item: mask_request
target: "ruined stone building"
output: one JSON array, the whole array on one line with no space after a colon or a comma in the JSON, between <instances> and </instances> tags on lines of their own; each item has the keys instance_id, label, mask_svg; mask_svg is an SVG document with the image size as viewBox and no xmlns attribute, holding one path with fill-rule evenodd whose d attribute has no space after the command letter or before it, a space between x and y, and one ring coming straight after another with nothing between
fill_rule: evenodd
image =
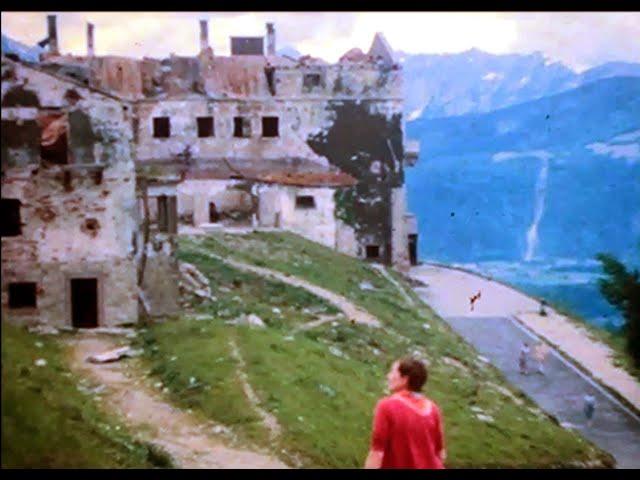
<instances>
[{"instance_id":1,"label":"ruined stone building","mask_svg":"<svg viewBox=\"0 0 640 480\"><path fill-rule=\"evenodd\" d=\"M2 111L3 211L17 219L11 236L3 236L3 314L15 289L36 290L38 308L55 304L56 317L68 325L74 313L73 294L81 276L98 280L98 323L120 323L135 316L136 302L141 301L148 312L167 313L176 307L167 300L175 269L175 234L180 230L241 226L289 230L347 254L405 268L416 260L417 226L405 203L404 168L417 160L417 150L405 145L402 117L402 71L384 37L377 33L367 54L353 48L334 65L308 56L296 59L276 54L274 25L268 23L265 37L231 37L231 56L216 55L208 42L208 22L200 22L200 49L196 57L134 58L94 55L92 24L87 26L87 56L60 55L54 15L48 18L48 52L33 66L3 56ZM49 158L48 144L63 137L64 132L67 160Z\"/></svg>"},{"instance_id":2,"label":"ruined stone building","mask_svg":"<svg viewBox=\"0 0 640 480\"><path fill-rule=\"evenodd\" d=\"M2 269L2 316L18 323L81 327L112 326L138 322L139 305L149 315L163 315L177 310L177 270L174 235L169 227L155 224L147 232L136 188L137 178L132 148L131 105L114 96L65 77L2 56L2 197L1 201ZM147 234L147 248L143 249L143 236Z\"/></svg>"}]
</instances>

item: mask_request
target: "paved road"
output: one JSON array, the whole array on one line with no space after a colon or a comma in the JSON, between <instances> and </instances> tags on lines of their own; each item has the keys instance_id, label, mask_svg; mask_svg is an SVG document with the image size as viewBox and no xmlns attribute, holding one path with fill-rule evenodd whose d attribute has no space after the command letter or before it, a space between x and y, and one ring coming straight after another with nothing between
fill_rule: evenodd
<instances>
[{"instance_id":1,"label":"paved road","mask_svg":"<svg viewBox=\"0 0 640 480\"><path fill-rule=\"evenodd\" d=\"M616 366L611 359L613 353L608 346L591 338L588 331L552 309L547 307L547 316L538 315L539 305L538 301L507 285L460 270L431 265L421 265L411 269L410 275L428 285L428 287L414 289L441 317L515 317L526 326L590 372L592 377L617 392L640 411L640 382L622 368ZM469 298L478 292L482 294L471 312Z\"/></svg>"},{"instance_id":2,"label":"paved road","mask_svg":"<svg viewBox=\"0 0 640 480\"><path fill-rule=\"evenodd\" d=\"M546 375L535 374L521 375L518 368L517 359L521 344L526 340L531 345L537 341L537 337L514 320L506 317L445 317L444 319L462 336L504 373L507 379L531 397L543 409L554 416L568 428L574 428L603 449L611 453L616 459L618 468L640 468L640 419L611 397L600 387L575 369L554 351L548 355L545 366ZM582 411L583 405L582 400L585 394L592 394L596 399L596 408L593 424L590 428L586 426L586 420Z\"/></svg>"}]
</instances>

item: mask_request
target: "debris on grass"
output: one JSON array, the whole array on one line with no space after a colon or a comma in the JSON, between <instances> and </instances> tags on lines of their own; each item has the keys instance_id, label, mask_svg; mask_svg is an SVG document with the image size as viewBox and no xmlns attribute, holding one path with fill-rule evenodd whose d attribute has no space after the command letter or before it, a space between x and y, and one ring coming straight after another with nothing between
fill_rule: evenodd
<instances>
[{"instance_id":1,"label":"debris on grass","mask_svg":"<svg viewBox=\"0 0 640 480\"><path fill-rule=\"evenodd\" d=\"M347 357L341 350L334 346L330 346L329 349L330 353L335 356L341 358L347 358Z\"/></svg>"},{"instance_id":2,"label":"debris on grass","mask_svg":"<svg viewBox=\"0 0 640 480\"><path fill-rule=\"evenodd\" d=\"M321 392L330 397L334 397L336 396L336 392L332 388L328 386L323 384L319 384L318 387Z\"/></svg>"},{"instance_id":3,"label":"debris on grass","mask_svg":"<svg viewBox=\"0 0 640 480\"><path fill-rule=\"evenodd\" d=\"M47 365L47 361L45 359L41 358L37 359L35 362L36 367L37 366L45 366Z\"/></svg>"},{"instance_id":4,"label":"debris on grass","mask_svg":"<svg viewBox=\"0 0 640 480\"><path fill-rule=\"evenodd\" d=\"M377 289L368 281L364 281L359 283L359 287L361 290L368 291L373 291Z\"/></svg>"},{"instance_id":5,"label":"debris on grass","mask_svg":"<svg viewBox=\"0 0 640 480\"><path fill-rule=\"evenodd\" d=\"M495 421L493 417L492 416L478 413L476 416L479 420L488 423L494 423Z\"/></svg>"},{"instance_id":6,"label":"debris on grass","mask_svg":"<svg viewBox=\"0 0 640 480\"><path fill-rule=\"evenodd\" d=\"M40 325L33 326L28 328L29 333L35 333L45 335L57 335L61 332L58 329L52 326L44 324L40 324Z\"/></svg>"},{"instance_id":7,"label":"debris on grass","mask_svg":"<svg viewBox=\"0 0 640 480\"><path fill-rule=\"evenodd\" d=\"M241 315L234 320L225 322L226 324L231 325L244 325L253 326L261 328L265 328L266 326L263 320L258 316L254 314L247 315Z\"/></svg>"},{"instance_id":8,"label":"debris on grass","mask_svg":"<svg viewBox=\"0 0 640 480\"><path fill-rule=\"evenodd\" d=\"M121 359L126 357L130 358L142 355L143 350L137 349L133 349L128 346L115 349L99 354L93 355L87 358L87 361L91 363L107 363L117 361Z\"/></svg>"}]
</instances>

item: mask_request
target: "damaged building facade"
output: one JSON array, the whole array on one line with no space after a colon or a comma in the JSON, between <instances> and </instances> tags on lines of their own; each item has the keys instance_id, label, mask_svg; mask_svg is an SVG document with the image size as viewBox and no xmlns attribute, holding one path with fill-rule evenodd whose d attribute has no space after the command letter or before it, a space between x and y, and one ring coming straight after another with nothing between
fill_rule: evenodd
<instances>
[{"instance_id":1,"label":"damaged building facade","mask_svg":"<svg viewBox=\"0 0 640 480\"><path fill-rule=\"evenodd\" d=\"M87 328L134 323L138 321L140 307L148 315L162 315L177 311L177 267L174 235L145 228L144 217L139 214L143 200L136 187L137 179L132 147L131 106L117 97L31 65L27 65L2 56L2 316L18 323ZM162 276L164 282L145 280L144 276ZM143 236L147 233L147 249L143 248Z\"/></svg>"},{"instance_id":2,"label":"damaged building facade","mask_svg":"<svg viewBox=\"0 0 640 480\"><path fill-rule=\"evenodd\" d=\"M101 254L122 260L129 272L124 284L133 304L136 284L146 311L167 313L175 309L175 303L165 304L175 273L175 235L180 230L204 230L236 226L289 230L344 253L405 268L416 261L417 230L414 217L407 212L403 170L417 160L417 150L406 146L402 118L402 71L384 37L377 33L367 54L354 48L333 65L309 56L296 59L276 54L275 27L268 23L265 37L231 37L231 56L216 55L209 44L208 22L201 20L199 53L192 57L172 56L162 59L94 55L94 26L87 25L87 56L60 55L54 15L48 18L48 51L34 67L3 58L3 176L3 210L5 199L20 201L24 238L34 243L35 263L59 262L58 266L99 260ZM91 128L76 137L73 124L68 126L69 151L101 173L102 185L90 183L96 175L76 174L76 194L82 202L75 217L61 213L44 226L35 211L43 201L63 205L70 192L46 179L55 169L94 172L74 159L68 167L34 168L45 161L43 146L20 144L36 132L4 134L4 120L18 123L27 110L31 119L49 110L65 111L70 123L79 110ZM26 266L27 257L10 256L6 263L13 276L5 282L3 254L3 308L7 305L8 285L40 274ZM91 213L98 223L106 245L88 242L71 229L72 218L80 222ZM39 104L5 106L5 97L24 80ZM122 193L99 197L106 181L122 187ZM22 75L4 85L5 62ZM3 253L23 242L2 236ZM106 274L101 274L104 299L117 291L107 286ZM119 113L106 117L95 105L108 105ZM103 312L102 316L118 322L130 315ZM62 86L53 89L30 78L41 77ZM15 160L16 151L30 152L30 160ZM39 184L26 191L26 183L16 180L21 176ZM67 99L70 84L81 99ZM57 244L64 245L64 253L47 251ZM47 236L51 228L70 238ZM121 133L98 133L100 128ZM95 206L105 209L94 214Z\"/></svg>"}]
</instances>

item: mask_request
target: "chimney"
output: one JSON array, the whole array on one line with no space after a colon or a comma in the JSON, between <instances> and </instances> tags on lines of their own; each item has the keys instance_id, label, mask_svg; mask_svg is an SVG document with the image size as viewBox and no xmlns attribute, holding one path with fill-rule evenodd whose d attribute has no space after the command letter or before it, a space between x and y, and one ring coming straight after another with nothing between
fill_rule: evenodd
<instances>
[{"instance_id":1,"label":"chimney","mask_svg":"<svg viewBox=\"0 0 640 480\"><path fill-rule=\"evenodd\" d=\"M273 23L266 23L267 33L267 55L273 56L276 55L276 47L275 28Z\"/></svg>"},{"instance_id":2,"label":"chimney","mask_svg":"<svg viewBox=\"0 0 640 480\"><path fill-rule=\"evenodd\" d=\"M200 20L200 50L202 51L206 50L209 46L208 27L208 21L206 20Z\"/></svg>"},{"instance_id":3,"label":"chimney","mask_svg":"<svg viewBox=\"0 0 640 480\"><path fill-rule=\"evenodd\" d=\"M87 23L87 56L89 57L93 57L94 55L94 25L91 23Z\"/></svg>"},{"instance_id":4,"label":"chimney","mask_svg":"<svg viewBox=\"0 0 640 480\"><path fill-rule=\"evenodd\" d=\"M48 27L49 51L50 54L59 55L58 42L57 34L56 17L55 15L47 15Z\"/></svg>"}]
</instances>

